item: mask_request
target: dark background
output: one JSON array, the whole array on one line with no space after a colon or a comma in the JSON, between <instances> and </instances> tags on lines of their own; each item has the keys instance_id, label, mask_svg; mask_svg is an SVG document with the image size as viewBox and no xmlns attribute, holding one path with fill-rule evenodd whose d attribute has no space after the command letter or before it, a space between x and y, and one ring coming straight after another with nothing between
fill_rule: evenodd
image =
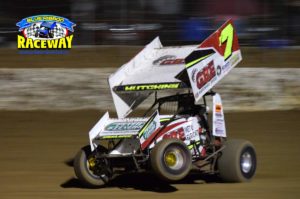
<instances>
[{"instance_id":1,"label":"dark background","mask_svg":"<svg viewBox=\"0 0 300 199\"><path fill-rule=\"evenodd\" d=\"M59 0L15 0L13 1L0 1L0 46L15 46L17 28L16 23L26 17L39 14L51 14L66 17L78 25L75 28L75 44L80 45L143 45L149 42L157 35L161 37L163 44L176 45L191 43L199 43L228 18L233 18L239 34L240 42L242 46L249 46L270 47L274 48L299 45L299 16L300 0L202 0L104 0L69 0L65 1Z\"/></svg>"}]
</instances>

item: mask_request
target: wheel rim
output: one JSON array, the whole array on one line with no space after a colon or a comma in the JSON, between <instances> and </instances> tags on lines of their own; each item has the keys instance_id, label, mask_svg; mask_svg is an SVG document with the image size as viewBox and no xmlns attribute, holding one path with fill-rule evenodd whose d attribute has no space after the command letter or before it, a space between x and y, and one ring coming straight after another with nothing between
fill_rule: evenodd
<instances>
[{"instance_id":1,"label":"wheel rim","mask_svg":"<svg viewBox=\"0 0 300 199\"><path fill-rule=\"evenodd\" d=\"M176 170L180 169L183 165L184 161L184 157L181 151L180 150L171 148L170 150L166 151L166 153L164 155L164 161L166 166L171 169Z\"/></svg>"},{"instance_id":2,"label":"wheel rim","mask_svg":"<svg viewBox=\"0 0 300 199\"><path fill-rule=\"evenodd\" d=\"M96 158L94 157L90 157L87 162L89 167L91 170L95 167L96 163L95 162Z\"/></svg>"},{"instance_id":3,"label":"wheel rim","mask_svg":"<svg viewBox=\"0 0 300 199\"><path fill-rule=\"evenodd\" d=\"M94 173L93 169L94 171L96 164L96 158L92 156L88 158L86 162L86 167L88 172L91 176L95 178L99 178L99 176L94 174Z\"/></svg>"},{"instance_id":4,"label":"wheel rim","mask_svg":"<svg viewBox=\"0 0 300 199\"><path fill-rule=\"evenodd\" d=\"M165 162L167 165L167 166L171 167L175 165L177 160L176 159L176 155L174 153L170 152L166 154L165 157Z\"/></svg>"},{"instance_id":5,"label":"wheel rim","mask_svg":"<svg viewBox=\"0 0 300 199\"><path fill-rule=\"evenodd\" d=\"M252 155L248 152L244 152L241 156L241 170L245 173L249 173L251 170L253 166Z\"/></svg>"}]
</instances>

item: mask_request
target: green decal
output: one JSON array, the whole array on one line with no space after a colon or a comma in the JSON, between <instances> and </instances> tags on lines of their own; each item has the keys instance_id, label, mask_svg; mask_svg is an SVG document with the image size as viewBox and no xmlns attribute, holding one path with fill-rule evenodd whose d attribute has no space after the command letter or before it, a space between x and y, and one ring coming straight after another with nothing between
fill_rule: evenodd
<instances>
[{"instance_id":1,"label":"green decal","mask_svg":"<svg viewBox=\"0 0 300 199\"><path fill-rule=\"evenodd\" d=\"M105 139L117 139L126 138L130 138L133 136L131 135L110 135L108 136L104 136L100 138Z\"/></svg>"},{"instance_id":2,"label":"green decal","mask_svg":"<svg viewBox=\"0 0 300 199\"><path fill-rule=\"evenodd\" d=\"M196 143L195 144L191 144L187 146L189 150L194 149L192 148L196 145L199 145L200 143L200 141L196 141Z\"/></svg>"},{"instance_id":3,"label":"green decal","mask_svg":"<svg viewBox=\"0 0 300 199\"><path fill-rule=\"evenodd\" d=\"M214 53L210 53L212 54L209 54L205 56L198 59L192 61L186 64L186 68L190 68L189 67L194 65L199 62L205 59Z\"/></svg>"},{"instance_id":4,"label":"green decal","mask_svg":"<svg viewBox=\"0 0 300 199\"><path fill-rule=\"evenodd\" d=\"M147 126L144 130L142 134L143 138L145 139L149 138L152 133L153 133L156 128L156 126L157 126L155 121L153 121L148 125Z\"/></svg>"},{"instance_id":5,"label":"green decal","mask_svg":"<svg viewBox=\"0 0 300 199\"><path fill-rule=\"evenodd\" d=\"M226 46L224 54L224 57L225 61L230 55L231 57L232 52L233 38L234 29L232 25L233 24L228 24L222 31L220 36L219 39L219 43L220 47L226 40Z\"/></svg>"},{"instance_id":6,"label":"green decal","mask_svg":"<svg viewBox=\"0 0 300 199\"><path fill-rule=\"evenodd\" d=\"M132 91L136 90L136 86L125 86L125 91Z\"/></svg>"},{"instance_id":7,"label":"green decal","mask_svg":"<svg viewBox=\"0 0 300 199\"><path fill-rule=\"evenodd\" d=\"M165 122L170 120L170 118L164 118L160 119L160 122Z\"/></svg>"},{"instance_id":8,"label":"green decal","mask_svg":"<svg viewBox=\"0 0 300 199\"><path fill-rule=\"evenodd\" d=\"M134 91L151 90L156 90L171 89L175 89L179 88L180 84L181 83L162 83L160 84L151 84L135 85L129 85L125 86L124 90L127 91Z\"/></svg>"},{"instance_id":9,"label":"green decal","mask_svg":"<svg viewBox=\"0 0 300 199\"><path fill-rule=\"evenodd\" d=\"M142 136L144 132L148 127L151 122L149 122L145 125L144 126L140 131L139 133L139 137L141 137Z\"/></svg>"}]
</instances>

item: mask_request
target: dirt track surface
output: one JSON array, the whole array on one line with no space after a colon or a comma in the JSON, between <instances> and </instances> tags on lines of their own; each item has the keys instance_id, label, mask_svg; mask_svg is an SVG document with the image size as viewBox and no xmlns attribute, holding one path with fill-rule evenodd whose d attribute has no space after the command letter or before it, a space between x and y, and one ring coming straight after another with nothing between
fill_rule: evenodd
<instances>
[{"instance_id":1,"label":"dirt track surface","mask_svg":"<svg viewBox=\"0 0 300 199\"><path fill-rule=\"evenodd\" d=\"M74 68L90 68L113 67L119 67L127 62L139 52L145 46L95 46L86 48L74 47L67 55L20 55L17 49L9 48L0 48L0 68ZM243 61L237 67L268 67L299 68L300 57L299 56L300 49L294 48L296 49L290 48L284 49L280 48L276 49L263 48L241 47L243 57Z\"/></svg>"},{"instance_id":2,"label":"dirt track surface","mask_svg":"<svg viewBox=\"0 0 300 199\"><path fill-rule=\"evenodd\" d=\"M113 181L108 187L100 189L86 189L82 187L74 176L72 165L72 158L80 147L88 143L88 131L102 114L98 111L48 112L37 111L33 112L0 112L1 121L0 142L0 198L18 199L49 198L149 198L157 197L162 198L254 198L300 198L300 134L300 125L299 121L300 111L272 112L244 113L231 113L226 115L228 133L231 138L242 138L250 140L256 146L258 157L258 166L257 175L251 183L231 184L222 183L212 177L190 176L184 181L174 184L167 184L159 181L151 175L142 174L122 176Z\"/></svg>"}]
</instances>

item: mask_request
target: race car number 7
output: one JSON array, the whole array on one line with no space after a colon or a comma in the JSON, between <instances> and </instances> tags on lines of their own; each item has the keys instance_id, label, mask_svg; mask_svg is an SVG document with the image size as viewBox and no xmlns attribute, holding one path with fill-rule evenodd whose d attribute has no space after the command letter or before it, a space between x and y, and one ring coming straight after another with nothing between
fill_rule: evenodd
<instances>
[{"instance_id":1,"label":"race car number 7","mask_svg":"<svg viewBox=\"0 0 300 199\"><path fill-rule=\"evenodd\" d=\"M234 28L233 28L232 24L228 24L222 31L219 38L219 46L221 46L226 40L226 46L224 54L224 59L226 60L232 53L233 36L233 32Z\"/></svg>"}]
</instances>

